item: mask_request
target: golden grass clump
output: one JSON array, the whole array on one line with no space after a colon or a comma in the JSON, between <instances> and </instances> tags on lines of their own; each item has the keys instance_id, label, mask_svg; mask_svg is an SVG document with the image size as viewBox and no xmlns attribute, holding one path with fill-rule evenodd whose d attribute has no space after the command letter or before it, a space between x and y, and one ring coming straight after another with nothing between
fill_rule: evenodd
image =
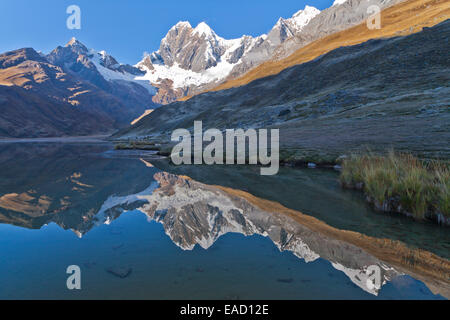
<instances>
[{"instance_id":1,"label":"golden grass clump","mask_svg":"<svg viewBox=\"0 0 450 320\"><path fill-rule=\"evenodd\" d=\"M441 214L446 217L450 217L450 172L447 164L436 162L424 162L409 154L402 154L391 151L387 156L380 156L372 154L354 155L343 161L340 181L344 187L363 189L369 199L380 209L386 211L394 211L412 214L416 219L423 219L429 214Z\"/></svg>"}]
</instances>

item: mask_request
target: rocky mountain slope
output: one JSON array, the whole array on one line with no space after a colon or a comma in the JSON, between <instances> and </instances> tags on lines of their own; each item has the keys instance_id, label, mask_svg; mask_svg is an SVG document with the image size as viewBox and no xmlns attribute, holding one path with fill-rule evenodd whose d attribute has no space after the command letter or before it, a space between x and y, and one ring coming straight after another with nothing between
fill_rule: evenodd
<instances>
[{"instance_id":1,"label":"rocky mountain slope","mask_svg":"<svg viewBox=\"0 0 450 320\"><path fill-rule=\"evenodd\" d=\"M195 29L187 22L178 22L162 40L159 50L146 56L137 66L146 72L145 78L160 89L154 100L156 102L168 103L188 94L191 87L197 87L224 79L235 65L239 63L243 55L253 47L263 41L262 37L255 39L246 35L240 39L226 40L220 37L205 23L200 23Z\"/></svg>"},{"instance_id":2,"label":"rocky mountain slope","mask_svg":"<svg viewBox=\"0 0 450 320\"><path fill-rule=\"evenodd\" d=\"M316 31L316 41L310 37L304 40L297 38L290 40L274 54L274 59L266 61L241 76L230 79L211 90L217 91L247 84L257 79L276 74L289 67L310 61L332 50L345 46L359 44L371 39L390 37L409 34L420 31L425 27L430 27L444 21L450 17L450 3L445 0L407 0L387 8L381 12L381 29L369 29L365 22L345 30L338 32L342 28L332 18L342 17L333 11L350 10L352 2L347 1L342 5L332 7L323 11L319 16L306 26L304 34L311 28ZM287 48L300 48L287 57L292 50ZM324 21L318 23L325 16ZM320 35L325 36L320 39Z\"/></svg>"},{"instance_id":3,"label":"rocky mountain slope","mask_svg":"<svg viewBox=\"0 0 450 320\"><path fill-rule=\"evenodd\" d=\"M134 77L143 73L136 68L125 65L119 65L114 58L104 53L91 52L81 43L74 39L64 47L59 47L46 56L38 53L30 47L0 54L0 105L2 111L0 115L0 137L35 137L81 135L109 133L128 124L154 105L151 101L154 90L147 82L134 81Z\"/></svg>"},{"instance_id":4,"label":"rocky mountain slope","mask_svg":"<svg viewBox=\"0 0 450 320\"><path fill-rule=\"evenodd\" d=\"M272 58L276 60L287 57L298 49L313 41L341 31L364 22L372 13L368 10L370 6L376 6L381 10L395 5L405 0L336 0L331 7L324 10L308 22L300 32L295 33L280 46L276 48Z\"/></svg>"},{"instance_id":5,"label":"rocky mountain slope","mask_svg":"<svg viewBox=\"0 0 450 320\"><path fill-rule=\"evenodd\" d=\"M109 133L114 126L114 121L105 115L95 114L84 112L74 109L70 103L51 100L37 93L18 87L0 86L0 138L46 137L67 136L72 135L76 136Z\"/></svg>"},{"instance_id":6,"label":"rocky mountain slope","mask_svg":"<svg viewBox=\"0 0 450 320\"><path fill-rule=\"evenodd\" d=\"M256 79L275 74L289 67L309 61L337 48L360 43L375 38L409 34L448 19L450 8L446 0L376 0L372 1L356 0L341 0L321 12L313 7L307 6L288 19L280 18L268 34L257 37L244 36L238 39L227 40L219 36L204 22L194 28L187 22L180 22L171 29L161 42L159 50L147 55L135 66L121 64L107 52L90 49L74 38L67 45L58 47L47 55L39 54L30 49L22 49L0 55L0 82L1 90L0 103L4 111L0 117L0 133L2 137L28 137L74 135L81 135L110 132L124 126L146 114L156 107L154 102L166 104L178 99L210 90L222 90L247 84ZM382 12L382 29L369 31L365 23L352 27L367 18L367 7L374 4L387 9Z\"/></svg>"},{"instance_id":7,"label":"rocky mountain slope","mask_svg":"<svg viewBox=\"0 0 450 320\"><path fill-rule=\"evenodd\" d=\"M157 91L146 81L136 79L140 76L144 75L144 72L134 66L119 64L115 58L103 51L98 52L87 47L73 37L65 47L58 47L46 56L49 62L60 67L67 72L76 75L107 92L113 94L128 104L127 108L131 108L136 105L140 106L148 104L152 96ZM130 112L135 113L132 109Z\"/></svg>"},{"instance_id":8,"label":"rocky mountain slope","mask_svg":"<svg viewBox=\"0 0 450 320\"><path fill-rule=\"evenodd\" d=\"M450 139L449 120L450 91L449 82L450 66L448 37L450 33L450 19L432 28L426 28L420 33L380 40L371 40L363 44L336 49L310 62L289 68L276 75L254 81L247 85L223 91L201 94L185 102L177 102L159 109L118 135L123 138L134 137L147 137L167 142L173 130L180 128L192 128L194 120L203 120L203 129L214 128L280 128L281 148L288 154L283 156L294 161L311 154L318 154L333 162L339 155L367 147L384 150L390 147L414 152L425 156L450 158L450 150L446 142Z\"/></svg>"},{"instance_id":9,"label":"rocky mountain slope","mask_svg":"<svg viewBox=\"0 0 450 320\"><path fill-rule=\"evenodd\" d=\"M308 6L294 14L291 18L287 19L280 18L269 32L258 37L243 36L237 39L227 40L219 36L207 25L203 22L194 28L187 22L180 22L170 29L167 35L162 40L159 50L147 55L136 66L147 73L142 79L147 79L155 86L159 88L158 93L154 98L154 102L166 104L183 97L199 93L212 88L225 81L239 77L260 64L269 60L276 60L286 57L299 48L315 40L358 24L369 16L367 9L370 5L377 5L382 9L395 4L403 0L349 0L337 2L331 7L322 12L314 7Z\"/></svg>"}]
</instances>

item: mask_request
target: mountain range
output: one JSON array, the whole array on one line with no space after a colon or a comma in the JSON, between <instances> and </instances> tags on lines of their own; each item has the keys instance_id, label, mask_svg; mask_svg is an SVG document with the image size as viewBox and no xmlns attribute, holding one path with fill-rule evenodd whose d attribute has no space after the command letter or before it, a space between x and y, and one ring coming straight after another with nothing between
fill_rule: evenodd
<instances>
[{"instance_id":1,"label":"mountain range","mask_svg":"<svg viewBox=\"0 0 450 320\"><path fill-rule=\"evenodd\" d=\"M30 47L0 54L0 105L2 112L0 116L0 137L43 137L98 134L106 134L127 125L134 119L155 106L151 99L156 90L147 82L133 79L144 72L130 65L121 65L111 56L105 53L88 50L79 40L73 39L63 47L60 46L47 55L37 52Z\"/></svg>"},{"instance_id":2,"label":"mountain range","mask_svg":"<svg viewBox=\"0 0 450 320\"><path fill-rule=\"evenodd\" d=\"M280 128L280 146L283 152L282 159L287 159L291 162L308 162L312 155L325 163L334 163L339 156L364 149L369 146L374 151L383 151L388 147L419 154L424 157L449 159L450 151L446 142L450 139L449 117L450 93L449 83L450 65L448 55L450 48L447 40L450 34L450 19L412 35L370 40L361 44L335 49L311 61L285 69L278 74L259 79L239 87L197 95L186 101L173 103L158 109L132 126L118 133L116 137L129 139L140 138L170 143L170 134L177 128L191 129L195 121L203 121L203 128L216 128L222 130L233 128Z\"/></svg>"},{"instance_id":3,"label":"mountain range","mask_svg":"<svg viewBox=\"0 0 450 320\"><path fill-rule=\"evenodd\" d=\"M321 11L308 5L288 19L280 18L268 33L255 37L249 36L228 40L218 36L204 21L193 28L189 22L180 22L173 26L162 40L158 50L144 55L143 59L135 65L121 64L111 55L105 52L87 48L83 43L73 37L65 46L59 46L48 54L39 53L30 47L0 54L0 137L40 137L108 134L133 124L132 130L142 131L144 120L159 117L159 112L150 112L163 104L167 104L209 91L218 91L248 84L255 80L280 73L290 67L310 61L338 48L361 43L374 38L400 36L420 31L423 27L432 26L448 18L449 6L447 1L439 0L337 0L331 7ZM365 20L368 16L367 7L376 4L383 10L382 29L366 31ZM195 115L189 103L179 109ZM164 125L160 123L149 131ZM294 84L302 79L292 79Z\"/></svg>"},{"instance_id":4,"label":"mountain range","mask_svg":"<svg viewBox=\"0 0 450 320\"><path fill-rule=\"evenodd\" d=\"M136 65L147 73L143 79L148 79L153 85L159 88L158 93L152 101L159 103L167 104L185 96L194 95L215 87L223 82L243 75L263 62L282 59L309 43L330 34L343 30L360 23L370 15L367 10L370 5L377 5L382 9L400 2L402 0L377 0L373 1L361 0L338 0L328 9L321 11L311 6L307 6L288 19L280 18L269 32L258 37L244 36L240 38L228 40L218 36L204 21L194 28L187 22L180 22L170 29L168 33L162 40L159 50L145 55L143 60Z\"/></svg>"},{"instance_id":5,"label":"mountain range","mask_svg":"<svg viewBox=\"0 0 450 320\"><path fill-rule=\"evenodd\" d=\"M380 289L367 287L367 266L380 265L383 279L387 282L405 271L423 281L435 291L447 297L449 293L448 281L443 276L449 267L448 261L428 251L408 247L401 242L368 236L355 232L340 230L301 212L289 209L276 202L256 197L244 191L202 183L187 177L161 171L145 160L137 161L127 161L127 166L119 159L112 157L91 158L83 156L87 151L94 155L102 150L102 146L88 145L81 148L52 144L42 147L32 145L28 148L19 148L14 144L7 144L0 154L0 163L12 168L0 182L0 191L5 191L0 198L0 222L31 229L40 229L50 224L54 224L65 230L72 230L78 237L82 237L104 224L109 224L131 211L139 211L146 215L150 221L161 223L165 232L175 245L184 250L192 250L197 246L207 249L226 234L236 233L248 236L258 235L269 238L281 252L289 252L308 263L321 259L327 260L335 268L343 272L353 283L369 293L377 295ZM411 264L407 258L413 255L417 259ZM36 177L42 182L35 185Z\"/></svg>"}]
</instances>

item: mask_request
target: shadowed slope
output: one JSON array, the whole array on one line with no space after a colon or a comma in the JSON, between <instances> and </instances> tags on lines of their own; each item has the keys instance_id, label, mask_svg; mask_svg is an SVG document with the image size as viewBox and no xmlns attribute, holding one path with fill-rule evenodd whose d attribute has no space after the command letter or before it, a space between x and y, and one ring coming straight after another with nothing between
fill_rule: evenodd
<instances>
[{"instance_id":1,"label":"shadowed slope","mask_svg":"<svg viewBox=\"0 0 450 320\"><path fill-rule=\"evenodd\" d=\"M157 110L117 136L125 138L144 136L161 141L168 140L172 131L178 128L192 128L194 120L203 120L203 128L280 128L280 141L282 149L288 149L326 153L329 161L334 161L340 155L370 146L372 150L393 147L401 151L408 151L431 157L449 157L450 151L446 143L449 134L448 127L449 81L448 37L450 30L450 20L411 35L386 39L371 40L362 44L336 49L312 61L286 69L279 74L256 80L247 85L222 91L205 93L184 102L178 102Z\"/></svg>"},{"instance_id":2,"label":"shadowed slope","mask_svg":"<svg viewBox=\"0 0 450 320\"><path fill-rule=\"evenodd\" d=\"M443 0L410 0L393 6L383 11L381 15L382 23L382 29L369 30L365 22L359 25L326 37L316 41L298 50L287 58L277 61L268 61L251 70L243 76L236 79L230 80L214 88L210 91L219 91L247 84L257 79L276 74L289 67L310 61L330 51L343 46L349 46L361 43L370 39L390 37L401 35L405 35L420 31L425 27L430 27L450 18L450 2ZM186 100L191 97L187 97L180 100Z\"/></svg>"}]
</instances>

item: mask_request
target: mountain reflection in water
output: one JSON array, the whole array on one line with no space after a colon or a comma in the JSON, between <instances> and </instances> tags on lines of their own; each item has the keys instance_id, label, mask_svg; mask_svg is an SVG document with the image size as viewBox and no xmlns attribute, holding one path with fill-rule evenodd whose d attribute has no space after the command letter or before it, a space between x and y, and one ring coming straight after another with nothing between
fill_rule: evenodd
<instances>
[{"instance_id":1,"label":"mountain reflection in water","mask_svg":"<svg viewBox=\"0 0 450 320\"><path fill-rule=\"evenodd\" d=\"M82 145L79 150L73 146L52 145L23 147L8 144L0 155L2 169L0 187L0 222L33 229L37 229L54 222L65 230L71 229L80 238L97 226L111 223L127 211L140 211L150 219L162 224L165 232L178 247L185 251L191 251L197 246L208 250L220 238L227 234L241 234L245 236L259 235L270 239L280 251L292 252L295 256L309 263L321 258L330 262L334 268L342 272L359 288L373 295L378 295L380 289L368 287L366 270L370 266L378 266L382 271L383 285L405 272L424 282L434 291L448 297L448 278L449 264L447 260L425 251L412 249L396 242L367 237L357 233L344 231L333 228L320 221L284 207L275 202L258 198L242 191L201 183L184 176L171 174L157 169L148 158L131 160L126 157L106 157L99 151L104 151L105 146L95 145ZM406 261L410 255L414 256L415 262Z\"/></svg>"}]
</instances>

